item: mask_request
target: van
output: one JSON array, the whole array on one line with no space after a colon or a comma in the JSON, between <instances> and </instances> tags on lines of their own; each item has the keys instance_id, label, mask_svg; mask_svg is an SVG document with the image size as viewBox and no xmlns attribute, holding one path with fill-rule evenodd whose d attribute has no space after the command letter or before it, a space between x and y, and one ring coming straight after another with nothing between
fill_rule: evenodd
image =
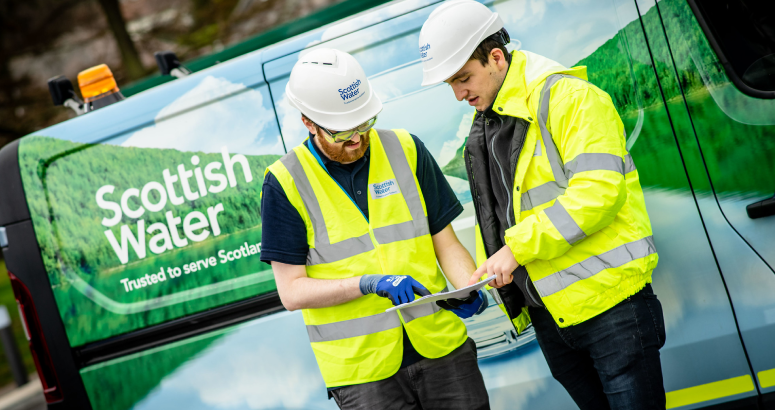
<instances>
[{"instance_id":1,"label":"van","mask_svg":"<svg viewBox=\"0 0 775 410\"><path fill-rule=\"evenodd\" d=\"M407 129L421 139L436 160L466 210L452 224L463 244L474 254L474 213L461 154L474 112L464 103L456 102L447 84L423 88L418 42L420 28L439 0L398 0L154 88L27 136L0 150L0 241L50 409L333 409L309 345L301 313L283 310L269 265L260 262L261 242L260 193L266 167L305 139L307 133L284 91L292 68L302 52L322 46L348 51L360 62L384 105L377 127ZM660 261L653 275L653 287L663 305L667 338L661 353L668 408L775 408L775 107L775 13L770 2L749 0L711 1L687 0L586 0L568 1L484 0L484 4L500 14L513 40L508 48L530 50L569 66L588 66L589 80L610 94L626 126L626 145L638 168ZM494 409L570 409L576 406L550 373L531 328L518 335L493 301L484 313L464 322L477 346L480 366Z\"/></svg>"}]
</instances>

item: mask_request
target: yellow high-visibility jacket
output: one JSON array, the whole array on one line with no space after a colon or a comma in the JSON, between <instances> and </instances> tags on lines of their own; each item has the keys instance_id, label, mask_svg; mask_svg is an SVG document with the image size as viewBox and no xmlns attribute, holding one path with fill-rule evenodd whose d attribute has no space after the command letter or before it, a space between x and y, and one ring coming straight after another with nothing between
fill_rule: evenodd
<instances>
[{"instance_id":1,"label":"yellow high-visibility jacket","mask_svg":"<svg viewBox=\"0 0 775 410\"><path fill-rule=\"evenodd\" d=\"M514 170L513 195L514 225L507 230L504 239L519 264L524 265L543 302L559 327L573 326L604 312L640 290L649 282L658 259L637 170L625 146L625 129L609 95L587 81L586 67L566 68L551 60L528 51L516 51L512 55L509 71L493 105L493 112L519 118L530 123ZM486 250L482 243L482 229L498 229L493 225L477 228L477 263L481 263L494 252ZM526 308L509 314L520 332L528 322ZM470 181L477 177L471 173L471 159L464 152Z\"/></svg>"},{"instance_id":2,"label":"yellow high-visibility jacket","mask_svg":"<svg viewBox=\"0 0 775 410\"><path fill-rule=\"evenodd\" d=\"M432 294L446 289L446 280L437 267L435 252L428 224L426 207L416 174L417 158L416 146L410 134L404 130L372 130L370 134L368 220L307 147L301 144L268 168L280 183L289 201L299 213L306 226L309 249L306 267L307 276L319 279L343 279L366 274L409 275L424 285ZM312 348L327 388L365 383L389 378L399 370L403 355L403 326L417 352L428 358L439 358L447 355L468 340L464 323L454 314L431 303L397 311L385 312L393 305L388 299L371 294L336 306L302 310Z\"/></svg>"}]
</instances>

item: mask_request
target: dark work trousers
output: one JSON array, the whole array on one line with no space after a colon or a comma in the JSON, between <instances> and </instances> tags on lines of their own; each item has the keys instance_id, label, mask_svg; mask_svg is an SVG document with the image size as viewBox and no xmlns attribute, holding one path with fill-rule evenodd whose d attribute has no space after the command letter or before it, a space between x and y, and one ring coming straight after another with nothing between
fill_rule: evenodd
<instances>
[{"instance_id":1,"label":"dark work trousers","mask_svg":"<svg viewBox=\"0 0 775 410\"><path fill-rule=\"evenodd\" d=\"M448 355L438 359L425 359L401 369L390 378L379 381L349 386L331 392L341 410L407 410L411 409L434 410L462 410L489 409L489 399L478 364L475 343L470 337L466 342Z\"/></svg>"},{"instance_id":2,"label":"dark work trousers","mask_svg":"<svg viewBox=\"0 0 775 410\"><path fill-rule=\"evenodd\" d=\"M666 404L659 350L665 344L665 331L662 307L650 285L605 312L577 325L560 329L545 308L529 308L537 339L554 378L562 384L581 410L625 409L629 410L664 409Z\"/></svg>"}]
</instances>

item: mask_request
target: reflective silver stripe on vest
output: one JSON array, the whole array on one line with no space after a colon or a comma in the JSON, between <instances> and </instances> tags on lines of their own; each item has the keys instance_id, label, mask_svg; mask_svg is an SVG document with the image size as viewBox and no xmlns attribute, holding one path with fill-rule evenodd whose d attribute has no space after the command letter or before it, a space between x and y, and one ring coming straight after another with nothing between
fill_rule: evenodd
<instances>
[{"instance_id":1,"label":"reflective silver stripe on vest","mask_svg":"<svg viewBox=\"0 0 775 410\"><path fill-rule=\"evenodd\" d=\"M316 232L316 243L315 247L309 249L307 259L307 265L314 265L334 262L354 256L375 249L368 233L359 237L351 238L332 244L317 243L317 230Z\"/></svg>"},{"instance_id":2,"label":"reflective silver stripe on vest","mask_svg":"<svg viewBox=\"0 0 775 410\"><path fill-rule=\"evenodd\" d=\"M575 222L558 199L552 206L545 209L544 211L551 222L569 244L572 245L586 238L586 235L576 222Z\"/></svg>"},{"instance_id":3,"label":"reflective silver stripe on vest","mask_svg":"<svg viewBox=\"0 0 775 410\"><path fill-rule=\"evenodd\" d=\"M624 173L626 174L636 170L636 168L632 157L629 153L625 156L625 160Z\"/></svg>"},{"instance_id":4,"label":"reflective silver stripe on vest","mask_svg":"<svg viewBox=\"0 0 775 410\"><path fill-rule=\"evenodd\" d=\"M492 288L488 290L488 291L493 298L497 305L498 304L503 304L503 302L498 292L498 289L496 288Z\"/></svg>"},{"instance_id":5,"label":"reflective silver stripe on vest","mask_svg":"<svg viewBox=\"0 0 775 410\"><path fill-rule=\"evenodd\" d=\"M590 257L564 270L558 272L534 282L536 288L542 297L546 297L563 290L577 281L589 278L606 269L615 268L630 262L650 255L656 253L656 250L652 235L639 240L622 245L599 255Z\"/></svg>"},{"instance_id":6,"label":"reflective silver stripe on vest","mask_svg":"<svg viewBox=\"0 0 775 410\"><path fill-rule=\"evenodd\" d=\"M581 153L572 160L565 164L565 172L568 179L572 178L574 174L587 171L606 170L624 174L624 163L622 158L613 154L601 153Z\"/></svg>"},{"instance_id":7,"label":"reflective silver stripe on vest","mask_svg":"<svg viewBox=\"0 0 775 410\"><path fill-rule=\"evenodd\" d=\"M415 319L427 316L434 314L442 309L434 302L407 308L401 309L401 314L403 318L405 323L409 323ZM439 292L448 292L447 286Z\"/></svg>"},{"instance_id":8,"label":"reflective silver stripe on vest","mask_svg":"<svg viewBox=\"0 0 775 410\"><path fill-rule=\"evenodd\" d=\"M420 237L430 233L428 223L415 179L412 171L399 139L394 131L381 129L377 132L399 186L400 190L409 209L412 220L402 223L374 229L376 241L381 244Z\"/></svg>"},{"instance_id":9,"label":"reflective silver stripe on vest","mask_svg":"<svg viewBox=\"0 0 775 410\"><path fill-rule=\"evenodd\" d=\"M435 302L431 303L427 303L413 307L401 309L401 312L404 319L405 323L408 323L415 319L431 315L441 310Z\"/></svg>"},{"instance_id":10,"label":"reflective silver stripe on vest","mask_svg":"<svg viewBox=\"0 0 775 410\"><path fill-rule=\"evenodd\" d=\"M373 229L375 238L379 244L384 244L417 237L422 235L416 235L415 225L414 221L406 221L406 222Z\"/></svg>"},{"instance_id":11,"label":"reflective silver stripe on vest","mask_svg":"<svg viewBox=\"0 0 775 410\"><path fill-rule=\"evenodd\" d=\"M556 181L550 181L524 192L521 196L521 210L522 212L530 210L537 206L548 202L564 194L567 187L567 181L562 185Z\"/></svg>"},{"instance_id":12,"label":"reflective silver stripe on vest","mask_svg":"<svg viewBox=\"0 0 775 410\"><path fill-rule=\"evenodd\" d=\"M372 334L396 328L402 326L398 315L396 311L392 311L354 319L321 325L308 325L306 326L310 342L325 342L339 340Z\"/></svg>"},{"instance_id":13,"label":"reflective silver stripe on vest","mask_svg":"<svg viewBox=\"0 0 775 410\"><path fill-rule=\"evenodd\" d=\"M339 261L374 249L374 246L368 234L331 244L321 209L309 180L303 168L295 150L283 156L280 160L292 176L303 203L310 217L314 230L315 246L309 250L307 258L307 265L314 265Z\"/></svg>"}]
</instances>

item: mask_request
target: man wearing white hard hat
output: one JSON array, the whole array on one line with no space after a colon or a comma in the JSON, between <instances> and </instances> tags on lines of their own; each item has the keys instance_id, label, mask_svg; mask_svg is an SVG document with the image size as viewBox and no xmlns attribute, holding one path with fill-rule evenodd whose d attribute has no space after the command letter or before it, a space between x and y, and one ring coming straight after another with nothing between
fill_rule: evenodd
<instances>
[{"instance_id":1,"label":"man wearing white hard hat","mask_svg":"<svg viewBox=\"0 0 775 410\"><path fill-rule=\"evenodd\" d=\"M470 280L472 284L484 276L497 276L493 283L501 307L520 333L532 322L537 339L554 377L562 384L581 409L665 409L665 398L659 352L666 339L661 306L650 286L658 259L638 173L626 148L624 126L608 94L586 81L586 67L569 68L529 51L508 52L505 47L510 40L499 15L474 0L448 0L432 12L420 31L419 46L423 69L423 86L448 82L458 101L465 101L477 111L463 152L477 218L477 270Z\"/></svg>"},{"instance_id":2,"label":"man wearing white hard hat","mask_svg":"<svg viewBox=\"0 0 775 410\"><path fill-rule=\"evenodd\" d=\"M419 140L404 130L374 129L382 105L357 61L351 55L337 50L320 48L303 55L293 68L286 91L290 104L301 112L300 119L309 131L309 138L269 167L262 190L262 260L272 266L281 301L288 310L301 309L312 348L329 393L342 409L489 409L487 392L478 365L475 345L461 320L482 312L488 306L482 292L440 304L429 303L387 312L390 307L415 300L415 293L422 296L445 290L447 282L437 267L437 261L454 287L465 287L476 265L454 234L450 224L463 210L435 161Z\"/></svg>"}]
</instances>

